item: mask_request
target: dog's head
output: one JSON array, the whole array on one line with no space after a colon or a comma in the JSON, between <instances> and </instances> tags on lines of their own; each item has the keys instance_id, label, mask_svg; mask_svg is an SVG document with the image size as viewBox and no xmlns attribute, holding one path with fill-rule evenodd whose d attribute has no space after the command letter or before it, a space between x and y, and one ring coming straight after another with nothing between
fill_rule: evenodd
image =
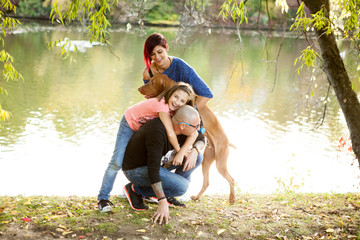
<instances>
[{"instance_id":1,"label":"dog's head","mask_svg":"<svg viewBox=\"0 0 360 240\"><path fill-rule=\"evenodd\" d=\"M158 74L153 77L152 77L148 83L138 88L138 91L142 94L146 96L150 96L153 97L157 96L164 91L175 85L175 81L174 81L164 74Z\"/></svg>"}]
</instances>

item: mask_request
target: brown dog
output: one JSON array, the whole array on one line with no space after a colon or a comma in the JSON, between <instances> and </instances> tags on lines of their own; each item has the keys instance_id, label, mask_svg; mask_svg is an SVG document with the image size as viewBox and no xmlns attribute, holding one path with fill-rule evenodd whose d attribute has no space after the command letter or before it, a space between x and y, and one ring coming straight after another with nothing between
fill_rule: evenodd
<instances>
[{"instance_id":1,"label":"brown dog","mask_svg":"<svg viewBox=\"0 0 360 240\"><path fill-rule=\"evenodd\" d=\"M209 172L211 164L216 160L216 167L220 174L229 182L230 190L229 203L235 203L234 180L229 173L227 167L227 162L229 151L229 146L234 147L229 141L220 123L215 115L206 104L205 106L198 110L201 117L206 131L204 135L207 137L208 141L204 153L204 158L202 163L203 181L203 185L201 190L197 196L192 196L192 200L198 200L205 191L209 185ZM146 84L142 86L138 89L141 94L148 96L156 96L168 89L176 83L164 74L157 74Z\"/></svg>"}]
</instances>

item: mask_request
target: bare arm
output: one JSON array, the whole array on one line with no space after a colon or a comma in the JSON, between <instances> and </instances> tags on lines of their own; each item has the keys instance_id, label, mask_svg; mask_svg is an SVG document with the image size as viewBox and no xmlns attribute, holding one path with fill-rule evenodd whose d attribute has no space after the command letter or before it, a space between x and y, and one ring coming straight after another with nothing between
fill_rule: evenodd
<instances>
[{"instance_id":1,"label":"bare arm","mask_svg":"<svg viewBox=\"0 0 360 240\"><path fill-rule=\"evenodd\" d=\"M143 75L142 73L143 77L143 80L150 80L151 77L148 71L147 70L146 66L143 71Z\"/></svg>"},{"instance_id":2,"label":"bare arm","mask_svg":"<svg viewBox=\"0 0 360 240\"><path fill-rule=\"evenodd\" d=\"M169 207L162 187L162 183L160 182L158 182L151 185L153 189L154 192L159 200L158 208L152 218L155 223L159 220L159 224L162 224L164 219L164 223L167 224L168 224L169 214Z\"/></svg>"},{"instance_id":3,"label":"bare arm","mask_svg":"<svg viewBox=\"0 0 360 240\"><path fill-rule=\"evenodd\" d=\"M198 132L196 131L189 136L187 138L185 142L181 147L179 151L176 155L172 164L175 166L181 165L183 161L184 157L187 153L190 148L194 143L198 136Z\"/></svg>"},{"instance_id":4,"label":"bare arm","mask_svg":"<svg viewBox=\"0 0 360 240\"><path fill-rule=\"evenodd\" d=\"M196 164L196 160L199 153L198 151L202 151L203 147L204 149L205 143L202 141L198 141L196 142L195 142L191 151L187 158L185 163L184 164L183 170L186 171L187 171L193 168Z\"/></svg>"},{"instance_id":5,"label":"bare arm","mask_svg":"<svg viewBox=\"0 0 360 240\"><path fill-rule=\"evenodd\" d=\"M178 142L177 137L174 131L172 122L170 114L165 112L159 112L159 117L163 124L166 129L167 135L171 145L173 146L176 152L179 152L180 150L180 146Z\"/></svg>"}]
</instances>

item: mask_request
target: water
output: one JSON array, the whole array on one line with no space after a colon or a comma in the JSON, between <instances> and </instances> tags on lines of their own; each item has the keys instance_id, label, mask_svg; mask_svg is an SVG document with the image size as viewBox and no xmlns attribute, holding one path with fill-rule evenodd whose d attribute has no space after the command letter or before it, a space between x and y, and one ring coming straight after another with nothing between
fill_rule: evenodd
<instances>
[{"instance_id":1,"label":"water","mask_svg":"<svg viewBox=\"0 0 360 240\"><path fill-rule=\"evenodd\" d=\"M337 151L339 138L349 136L346 124L333 93L330 97L324 124L316 129L316 123L323 113L322 97L326 96L328 84L321 75L305 70L300 77L292 63L306 44L304 40L288 38L284 42L277 66L277 74L275 79L276 66L275 61L281 38L265 36L251 32L242 32L242 47L235 33L225 30L202 31L181 37L175 29L148 28L144 34L137 29L127 30L122 26L111 29L111 48L116 58L106 46L86 47L75 55L73 64L59 57L60 49L48 50L47 42L67 37L71 40L86 40L86 34L82 28L65 29L60 26L25 25L19 30L7 36L6 49L16 60L15 65L26 81L5 83L4 87L8 90L9 96L1 96L1 106L12 112L13 118L0 129L0 195L72 195L97 196L104 172L111 157L119 122L126 108L144 99L136 90L142 83L143 58L142 49L146 36L156 31L161 32L167 37L170 47L169 55L180 57L187 61L211 87L215 97L208 104L217 115L230 140L238 149L231 149L227 167L237 183L237 190L243 192L270 193L282 189L297 189L302 192L357 192L359 184L357 165L352 165L354 156L346 152ZM214 164L211 169L209 187L205 194L228 194L229 190L227 182L217 172ZM202 184L201 168L193 174L189 194L198 193ZM120 171L112 195L120 194L122 186L128 182ZM358 93L360 87L355 85ZM265 44L269 50L264 50Z\"/></svg>"}]
</instances>

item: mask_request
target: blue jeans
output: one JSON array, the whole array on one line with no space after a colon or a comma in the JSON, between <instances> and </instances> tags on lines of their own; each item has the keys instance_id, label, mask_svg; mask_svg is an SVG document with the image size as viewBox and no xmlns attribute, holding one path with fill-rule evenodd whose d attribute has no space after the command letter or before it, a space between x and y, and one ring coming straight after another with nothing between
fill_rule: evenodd
<instances>
[{"instance_id":1,"label":"blue jeans","mask_svg":"<svg viewBox=\"0 0 360 240\"><path fill-rule=\"evenodd\" d=\"M117 136L115 147L112 158L105 172L103 179L101 188L98 196L98 200L108 200L110 197L110 192L112 191L115 180L118 172L122 167L125 152L127 145L134 133L134 132L129 126L124 115L121 120Z\"/></svg>"},{"instance_id":2,"label":"blue jeans","mask_svg":"<svg viewBox=\"0 0 360 240\"><path fill-rule=\"evenodd\" d=\"M195 167L187 171L183 171L183 165L179 166L171 166L167 169L160 167L160 175L163 189L166 197L173 197L180 196L186 193L190 180L191 174L202 162L203 158L202 154L198 155ZM156 197L151 185L148 175L148 170L147 166L143 166L135 169L129 170L123 170L124 174L133 185L135 192L143 196L148 197ZM172 170L176 170L173 173Z\"/></svg>"}]
</instances>

